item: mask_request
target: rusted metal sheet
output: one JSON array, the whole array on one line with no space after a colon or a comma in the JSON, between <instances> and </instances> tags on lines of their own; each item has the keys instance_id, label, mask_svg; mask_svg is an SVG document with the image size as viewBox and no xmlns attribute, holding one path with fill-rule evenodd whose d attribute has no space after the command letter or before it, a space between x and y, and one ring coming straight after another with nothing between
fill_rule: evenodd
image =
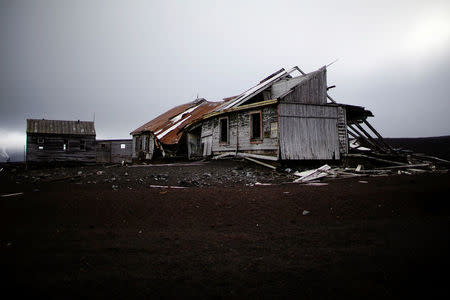
<instances>
[{"instance_id":1,"label":"rusted metal sheet","mask_svg":"<svg viewBox=\"0 0 450 300\"><path fill-rule=\"evenodd\" d=\"M35 119L27 119L27 133L48 134L53 134L76 135L96 135L95 129L94 122L88 121L75 121L57 120Z\"/></svg>"},{"instance_id":2,"label":"rusted metal sheet","mask_svg":"<svg viewBox=\"0 0 450 300\"><path fill-rule=\"evenodd\" d=\"M222 102L210 102L203 99L199 99L176 107L166 112L135 130L130 135L135 135L146 131L151 132L155 135L158 140L167 145L172 145L177 144L182 136L182 132L179 131L186 126L195 122L202 118L205 114L217 108Z\"/></svg>"}]
</instances>

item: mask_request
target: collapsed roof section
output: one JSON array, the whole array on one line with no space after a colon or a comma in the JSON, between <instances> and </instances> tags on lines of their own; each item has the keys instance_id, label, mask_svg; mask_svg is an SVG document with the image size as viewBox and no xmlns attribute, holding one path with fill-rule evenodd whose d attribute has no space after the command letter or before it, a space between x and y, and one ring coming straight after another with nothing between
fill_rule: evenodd
<instances>
[{"instance_id":1,"label":"collapsed roof section","mask_svg":"<svg viewBox=\"0 0 450 300\"><path fill-rule=\"evenodd\" d=\"M203 115L212 111L219 106L223 102L210 102L202 98L185 104L175 107L164 113L130 133L132 135L138 134L144 132L152 132L158 140L164 144L169 145L177 144L183 134L179 130L203 117Z\"/></svg>"}]
</instances>

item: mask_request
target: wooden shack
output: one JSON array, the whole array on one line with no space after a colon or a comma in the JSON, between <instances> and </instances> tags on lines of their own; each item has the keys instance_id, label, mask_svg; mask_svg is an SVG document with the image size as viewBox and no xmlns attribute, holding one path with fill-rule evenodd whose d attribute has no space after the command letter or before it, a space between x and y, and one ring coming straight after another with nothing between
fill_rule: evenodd
<instances>
[{"instance_id":1,"label":"wooden shack","mask_svg":"<svg viewBox=\"0 0 450 300\"><path fill-rule=\"evenodd\" d=\"M95 142L96 133L95 131L94 122L84 121L46 120L47 119L27 119L27 127L26 131L27 135L26 148L26 161L33 163L56 162L96 163Z\"/></svg>"},{"instance_id":2,"label":"wooden shack","mask_svg":"<svg viewBox=\"0 0 450 300\"><path fill-rule=\"evenodd\" d=\"M340 159L341 154L348 152L348 142L345 115L345 107L334 103L327 103L327 84L325 67L308 74L303 73L296 67L288 71L282 69L265 78L256 85L243 93L226 101L214 111L205 115L202 119L200 124L193 124L189 130L190 143L198 139L203 156L215 156L238 155L270 160L335 160ZM298 76L292 75L299 72Z\"/></svg>"},{"instance_id":3,"label":"wooden shack","mask_svg":"<svg viewBox=\"0 0 450 300\"><path fill-rule=\"evenodd\" d=\"M96 159L97 163L117 163L126 162L128 163L132 161L132 139L114 139L110 140L96 140Z\"/></svg>"}]
</instances>

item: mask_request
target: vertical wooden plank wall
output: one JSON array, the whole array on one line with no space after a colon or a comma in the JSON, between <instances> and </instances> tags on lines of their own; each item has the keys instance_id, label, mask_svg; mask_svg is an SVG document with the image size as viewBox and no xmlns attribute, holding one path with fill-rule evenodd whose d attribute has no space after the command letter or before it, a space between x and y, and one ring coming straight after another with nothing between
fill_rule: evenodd
<instances>
[{"instance_id":1,"label":"vertical wooden plank wall","mask_svg":"<svg viewBox=\"0 0 450 300\"><path fill-rule=\"evenodd\" d=\"M325 160L332 159L340 159L338 131L337 123L338 117L338 107L325 105L317 105L294 103L280 103L279 108L280 142L281 158L288 160L316 160L321 159Z\"/></svg>"}]
</instances>

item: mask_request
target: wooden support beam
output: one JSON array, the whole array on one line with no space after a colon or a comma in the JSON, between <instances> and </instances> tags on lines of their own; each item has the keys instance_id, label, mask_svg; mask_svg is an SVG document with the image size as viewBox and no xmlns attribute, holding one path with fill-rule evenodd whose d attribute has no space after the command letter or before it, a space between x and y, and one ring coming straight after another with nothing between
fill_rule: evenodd
<instances>
[{"instance_id":1,"label":"wooden support beam","mask_svg":"<svg viewBox=\"0 0 450 300\"><path fill-rule=\"evenodd\" d=\"M362 140L371 145L376 149L377 149L381 148L376 144L372 142L372 141L368 139L360 132L354 127L353 128L352 124L347 124L348 127L358 135L358 138L362 139ZM382 149L383 151L385 150L383 149Z\"/></svg>"},{"instance_id":2,"label":"wooden support beam","mask_svg":"<svg viewBox=\"0 0 450 300\"><path fill-rule=\"evenodd\" d=\"M395 151L383 138L371 124L365 119L363 121L366 125L377 137L380 141L392 151Z\"/></svg>"},{"instance_id":3,"label":"wooden support beam","mask_svg":"<svg viewBox=\"0 0 450 300\"><path fill-rule=\"evenodd\" d=\"M408 164L393 166L388 167L384 167L376 168L377 169L402 169L417 168L426 167L430 167L430 164L426 163L421 163L423 164Z\"/></svg>"},{"instance_id":4,"label":"wooden support beam","mask_svg":"<svg viewBox=\"0 0 450 300\"><path fill-rule=\"evenodd\" d=\"M327 94L327 98L333 102L333 103L337 104L337 102Z\"/></svg>"},{"instance_id":5,"label":"wooden support beam","mask_svg":"<svg viewBox=\"0 0 450 300\"><path fill-rule=\"evenodd\" d=\"M361 125L357 123L353 123L363 134L375 144L379 146L379 148L385 151L389 152L390 150L390 149L385 147L384 145L379 142L376 141Z\"/></svg>"},{"instance_id":6,"label":"wooden support beam","mask_svg":"<svg viewBox=\"0 0 450 300\"><path fill-rule=\"evenodd\" d=\"M355 138L356 139L358 139L358 136L352 132L347 128L347 130L348 134Z\"/></svg>"},{"instance_id":7,"label":"wooden support beam","mask_svg":"<svg viewBox=\"0 0 450 300\"><path fill-rule=\"evenodd\" d=\"M347 157L351 157L366 158L371 159L377 161L378 161L395 165L400 165L402 166L406 164L404 163L389 160L381 159L376 157L360 154L342 154L342 156Z\"/></svg>"}]
</instances>

